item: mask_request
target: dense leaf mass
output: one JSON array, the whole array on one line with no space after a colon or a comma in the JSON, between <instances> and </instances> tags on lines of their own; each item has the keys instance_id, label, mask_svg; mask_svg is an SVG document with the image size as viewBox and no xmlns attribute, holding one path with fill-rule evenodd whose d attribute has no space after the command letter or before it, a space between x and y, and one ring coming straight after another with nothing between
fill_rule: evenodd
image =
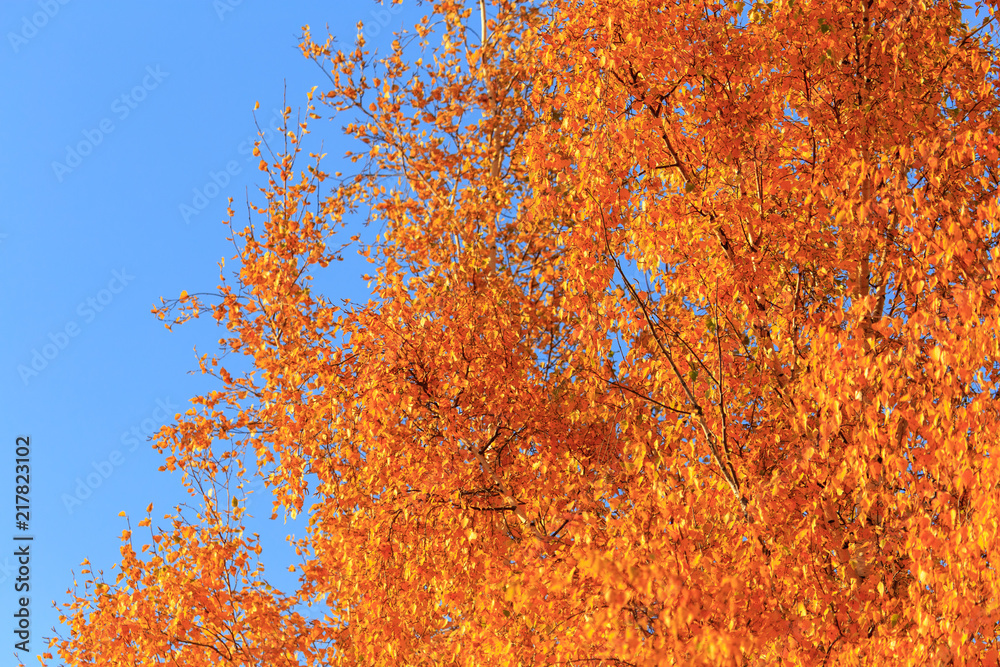
<instances>
[{"instance_id":1,"label":"dense leaf mass","mask_svg":"<svg viewBox=\"0 0 1000 667\"><path fill-rule=\"evenodd\" d=\"M427 18L376 58L362 40L343 51L305 31L301 50L329 74L329 90L309 93L305 123L286 110L285 147L260 145L267 186L249 227L233 230L237 271L211 296L184 293L155 311L170 324L208 312L226 329L223 354L201 360L220 385L157 436L169 469L180 469L199 509L174 511L141 549L126 531L117 580L94 574L64 611L71 634L53 644L67 665L794 665L998 664L1000 469L992 457L998 434L998 232L998 52L992 41L996 2L964 9L958 2L846 0L540 2L439 0ZM244 484L263 476L278 511L308 516L295 590L279 592L267 584L259 542L246 535ZM325 174L316 155L300 169L307 121L334 116L358 142L355 175ZM360 251L372 265L367 304L333 301L311 282L331 276L343 251ZM340 241L344 222L366 216L371 238Z\"/></svg>"}]
</instances>

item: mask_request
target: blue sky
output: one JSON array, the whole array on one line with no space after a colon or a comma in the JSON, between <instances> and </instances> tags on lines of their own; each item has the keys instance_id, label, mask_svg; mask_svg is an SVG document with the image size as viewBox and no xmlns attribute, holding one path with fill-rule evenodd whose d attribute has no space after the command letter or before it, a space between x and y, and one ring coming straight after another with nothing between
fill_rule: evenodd
<instances>
[{"instance_id":1,"label":"blue sky","mask_svg":"<svg viewBox=\"0 0 1000 667\"><path fill-rule=\"evenodd\" d=\"M373 3L226 0L164 3L86 2L79 0L4 0L0 5L0 84L4 93L0 109L0 191L3 203L0 230L2 356L0 486L7 500L0 517L0 610L0 664L13 664L16 562L13 535L32 535L30 573L31 653L16 656L32 665L58 621L51 601L63 602L84 557L112 576L127 511L134 527L152 501L155 519L185 499L178 476L156 471L163 461L145 438L188 406L188 398L215 387L210 378L188 373L197 367L194 350L211 353L220 334L211 318L168 331L149 312L161 297L174 298L182 291L211 291L218 283L219 259L233 254L224 222L227 197L232 196L238 224L247 220L245 197L258 200L263 179L248 151L257 133L252 108L262 128L271 130L285 94L293 110L306 106L306 92L325 83L324 74L296 49L303 24L318 38L329 28L344 47L353 42L361 19L370 46L389 43L391 31L415 22L417 7L391 11ZM30 436L30 528L23 532L14 528L15 442L18 436ZM327 278L332 298L366 299L360 262L344 261ZM312 121L313 151L322 140L331 173L348 145L339 135L340 121ZM276 576L291 560L280 539L289 528L280 521L256 526L267 539ZM258 514L269 514L270 502L261 501Z\"/></svg>"}]
</instances>

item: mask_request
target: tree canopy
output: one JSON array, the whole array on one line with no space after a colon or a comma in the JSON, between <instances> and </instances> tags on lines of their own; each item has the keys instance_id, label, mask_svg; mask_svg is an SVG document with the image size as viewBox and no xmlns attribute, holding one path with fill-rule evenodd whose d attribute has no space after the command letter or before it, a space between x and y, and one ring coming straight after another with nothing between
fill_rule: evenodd
<instances>
[{"instance_id":1,"label":"tree canopy","mask_svg":"<svg viewBox=\"0 0 1000 667\"><path fill-rule=\"evenodd\" d=\"M64 609L70 634L52 645L66 665L767 665L998 664L1000 468L995 461L1000 393L998 51L991 40L998 3L775 0L750 4L702 0L595 2L441 0L382 57L372 54L362 38L345 50L305 29L300 50L328 73L329 87L309 93L304 119L287 109L284 147L259 145L265 186L247 227L230 226L237 251L214 296L183 293L154 310L169 326L208 313L225 329L220 352L201 359L219 385L156 436L168 470L180 469L201 510L171 512L142 545L126 530L114 579L93 572ZM245 484L263 477L276 511L309 516L294 590L276 591L261 568L268 555L246 530ZM333 116L358 143L352 174L325 173L321 156L308 153L308 124ZM371 263L368 303L346 302L313 286L337 274L342 253L358 251ZM344 225L361 216L372 236L345 238Z\"/></svg>"}]
</instances>

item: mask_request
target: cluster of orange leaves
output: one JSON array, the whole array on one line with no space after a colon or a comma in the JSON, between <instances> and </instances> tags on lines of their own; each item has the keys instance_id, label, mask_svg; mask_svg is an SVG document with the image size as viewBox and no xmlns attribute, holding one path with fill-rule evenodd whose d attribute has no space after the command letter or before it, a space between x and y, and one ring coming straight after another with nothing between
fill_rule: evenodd
<instances>
[{"instance_id":1,"label":"cluster of orange leaves","mask_svg":"<svg viewBox=\"0 0 1000 667\"><path fill-rule=\"evenodd\" d=\"M126 531L117 580L94 574L64 612L71 635L53 642L66 665L340 665L997 664L1000 576L998 413L1000 101L992 3L963 14L957 1L775 0L748 5L704 0L594 2L439 0L428 17L374 60L362 38L347 52L305 34L301 50L330 74L330 90L309 93L308 118L352 116L344 132L360 141L352 177L295 167L308 126L286 114L285 149L260 163L269 180L254 225L234 233L239 271L212 297L185 294L155 312L172 322L210 311L228 333L220 344L253 370L232 374L219 356L201 362L222 384L159 434L157 443L201 505L195 518L176 513L138 552ZM244 535L243 484L262 475L278 510L309 516L296 590L280 593L266 584L259 542ZM353 246L373 264L368 304L335 302L312 287ZM334 233L360 214L377 238L340 244Z\"/></svg>"}]
</instances>

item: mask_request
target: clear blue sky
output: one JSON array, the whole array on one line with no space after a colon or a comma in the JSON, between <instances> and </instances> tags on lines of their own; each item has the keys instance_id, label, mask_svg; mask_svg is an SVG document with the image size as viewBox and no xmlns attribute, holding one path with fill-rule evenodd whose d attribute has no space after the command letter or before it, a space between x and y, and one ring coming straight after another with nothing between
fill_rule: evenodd
<instances>
[{"instance_id":1,"label":"clear blue sky","mask_svg":"<svg viewBox=\"0 0 1000 667\"><path fill-rule=\"evenodd\" d=\"M274 128L271 111L281 106L284 92L292 109L306 106L305 93L326 77L296 49L302 25L310 25L318 38L328 26L345 47L354 40L361 19L370 45L387 44L391 30L414 23L418 6L392 13L369 2L210 0L161 3L87 2L80 0L3 0L0 4L0 82L1 212L0 217L2 422L0 536L0 665L35 662L58 620L51 601L63 602L84 557L112 576L126 511L135 525L151 501L157 518L185 499L178 476L156 471L163 461L145 439L197 394L215 386L209 378L188 373L197 367L193 350L211 353L220 334L211 318L167 332L149 312L160 297L176 297L181 290L210 291L218 284L218 260L233 253L223 223L227 196L234 196L238 222L246 222L245 193L260 201L261 174L246 152L256 133L252 109L258 100L261 127ZM32 534L30 573L31 653L14 656L15 534ZM23 533L14 527L15 439L30 435L30 529ZM327 277L336 297L366 298L358 262L343 262ZM348 146L339 136L340 121L313 121L312 150L323 140L330 172ZM282 548L283 524L254 526L271 539L264 557L278 581L291 558ZM270 502L261 500L258 514L269 515Z\"/></svg>"}]
</instances>

